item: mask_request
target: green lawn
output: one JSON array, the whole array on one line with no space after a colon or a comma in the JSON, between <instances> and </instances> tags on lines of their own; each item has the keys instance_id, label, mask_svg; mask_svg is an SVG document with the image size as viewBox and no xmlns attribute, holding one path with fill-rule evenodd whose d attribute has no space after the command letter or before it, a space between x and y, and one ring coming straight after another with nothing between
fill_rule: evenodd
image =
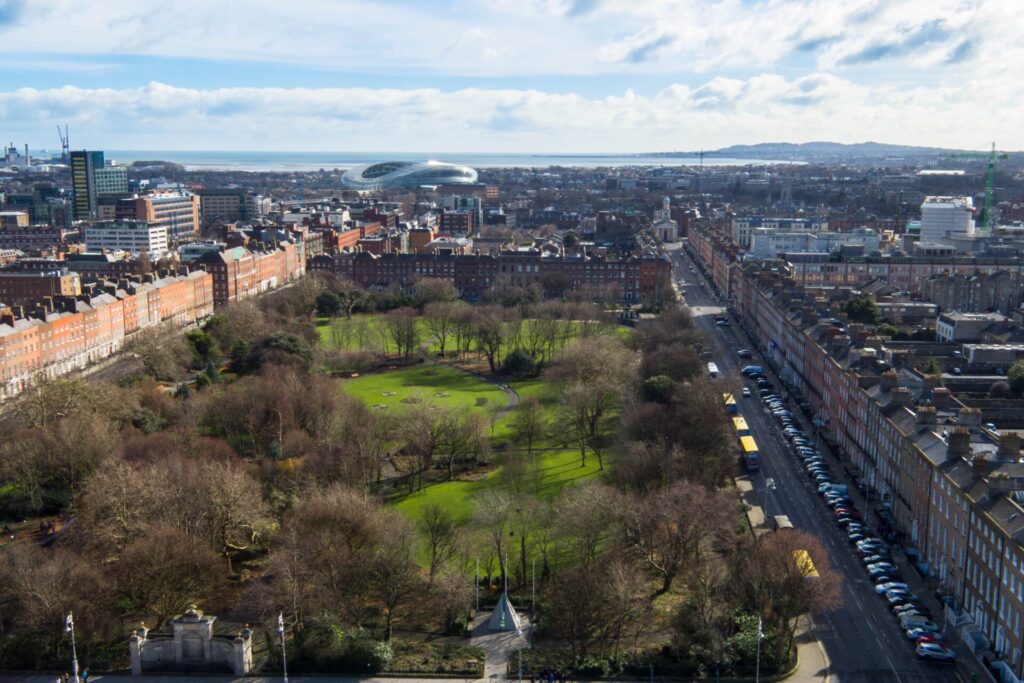
<instances>
[{"instance_id":1,"label":"green lawn","mask_svg":"<svg viewBox=\"0 0 1024 683\"><path fill-rule=\"evenodd\" d=\"M494 469L476 481L454 481L435 484L396 500L394 506L414 522L420 519L426 505L437 504L448 510L456 520L461 524L469 521L475 509L475 497L486 489L499 484L500 469ZM581 467L578 450L551 450L544 453L541 466L544 476L538 495L545 499L553 499L567 486L574 485L595 477L599 472L597 458L589 454L586 467Z\"/></svg>"},{"instance_id":2,"label":"green lawn","mask_svg":"<svg viewBox=\"0 0 1024 683\"><path fill-rule=\"evenodd\" d=\"M412 367L372 373L343 381L342 387L345 392L364 401L371 408L393 411L412 408L418 405L437 405L451 408L472 409L489 412L506 407L508 398L505 393L494 385L468 373L447 366L421 365Z\"/></svg>"}]
</instances>

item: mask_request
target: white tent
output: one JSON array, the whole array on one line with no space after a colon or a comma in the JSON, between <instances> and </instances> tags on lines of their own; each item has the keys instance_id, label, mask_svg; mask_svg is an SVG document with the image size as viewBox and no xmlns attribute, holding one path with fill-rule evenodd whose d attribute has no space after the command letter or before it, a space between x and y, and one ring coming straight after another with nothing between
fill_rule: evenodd
<instances>
[{"instance_id":1,"label":"white tent","mask_svg":"<svg viewBox=\"0 0 1024 683\"><path fill-rule=\"evenodd\" d=\"M521 626L519 617L508 598L507 592L503 592L488 622L488 629L491 631L510 631L521 632Z\"/></svg>"}]
</instances>

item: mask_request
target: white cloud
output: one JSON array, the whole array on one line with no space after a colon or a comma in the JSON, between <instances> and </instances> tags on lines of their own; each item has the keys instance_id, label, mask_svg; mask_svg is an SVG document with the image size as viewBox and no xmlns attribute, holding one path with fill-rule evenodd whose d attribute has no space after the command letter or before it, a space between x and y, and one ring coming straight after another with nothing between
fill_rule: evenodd
<instances>
[{"instance_id":1,"label":"white cloud","mask_svg":"<svg viewBox=\"0 0 1024 683\"><path fill-rule=\"evenodd\" d=\"M745 79L714 78L696 87L675 84L648 98L629 90L620 95L596 98L534 90L487 90L470 88L448 92L435 89L184 88L158 83L135 89L26 88L0 93L0 116L11 135L31 141L45 134L53 121L69 121L76 134L76 146L116 148L240 149L388 151L508 151L629 152L722 146L771 140L805 141L824 139L851 142L872 138L882 141L980 148L993 138L1004 148L1024 148L1016 116L1009 113L980 120L973 92L956 89L870 89L832 75L816 74L790 80L773 73ZM1003 94L994 99L998 112L1020 111L1024 96Z\"/></svg>"}]
</instances>

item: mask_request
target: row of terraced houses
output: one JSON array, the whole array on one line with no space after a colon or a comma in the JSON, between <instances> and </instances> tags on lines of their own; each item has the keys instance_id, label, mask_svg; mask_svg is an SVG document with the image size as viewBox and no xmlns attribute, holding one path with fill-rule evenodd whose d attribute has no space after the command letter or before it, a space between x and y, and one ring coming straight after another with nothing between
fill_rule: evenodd
<instances>
[{"instance_id":1,"label":"row of terraced houses","mask_svg":"<svg viewBox=\"0 0 1024 683\"><path fill-rule=\"evenodd\" d=\"M76 370L108 357L122 348L126 340L141 329L163 322L183 326L195 323L212 314L215 307L264 292L293 280L306 272L300 244L284 242L278 244L214 249L197 259L191 272L179 274L163 273L136 276L116 272L116 261L102 262L110 266L108 273L99 268L92 276L96 280L82 283L74 295L47 296L31 304L0 307L0 400L16 395L37 379L54 377ZM29 259L19 263L24 272L18 274L29 275L35 267L53 269L59 262Z\"/></svg>"},{"instance_id":2,"label":"row of terraced houses","mask_svg":"<svg viewBox=\"0 0 1024 683\"><path fill-rule=\"evenodd\" d=\"M730 300L736 315L795 396L810 411L822 437L834 445L858 485L880 503L878 515L920 573L936 579L948 594L947 624L977 656L993 660L1004 681L1020 681L1024 673L1024 464L1021 457L1021 429L996 429L976 402L958 399L934 377L919 373L921 345L878 336L874 327L850 322L842 312L850 287L802 287L791 263L780 261L754 263L737 260L730 240L706 234L687 245L718 290Z\"/></svg>"}]
</instances>

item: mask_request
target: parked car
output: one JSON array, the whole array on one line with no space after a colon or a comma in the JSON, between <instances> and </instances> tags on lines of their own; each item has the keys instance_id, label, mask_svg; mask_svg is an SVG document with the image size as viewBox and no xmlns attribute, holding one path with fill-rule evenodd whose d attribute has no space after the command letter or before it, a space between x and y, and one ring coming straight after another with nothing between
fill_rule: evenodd
<instances>
[{"instance_id":1,"label":"parked car","mask_svg":"<svg viewBox=\"0 0 1024 683\"><path fill-rule=\"evenodd\" d=\"M894 605L916 601L918 596L906 589L897 589L895 590L891 590L885 594L886 599L890 605Z\"/></svg>"},{"instance_id":2,"label":"parked car","mask_svg":"<svg viewBox=\"0 0 1024 683\"><path fill-rule=\"evenodd\" d=\"M880 595L885 593L891 590L902 588L903 589L909 589L908 584L900 582L891 582L887 584L881 584L875 587L875 592Z\"/></svg>"},{"instance_id":3,"label":"parked car","mask_svg":"<svg viewBox=\"0 0 1024 683\"><path fill-rule=\"evenodd\" d=\"M748 387L743 387L741 391L741 393L742 397L747 398L752 396L752 392L750 388Z\"/></svg>"},{"instance_id":4,"label":"parked car","mask_svg":"<svg viewBox=\"0 0 1024 683\"><path fill-rule=\"evenodd\" d=\"M742 349L738 351L738 357L744 359L748 359L752 357L751 351L747 349Z\"/></svg>"},{"instance_id":5,"label":"parked car","mask_svg":"<svg viewBox=\"0 0 1024 683\"><path fill-rule=\"evenodd\" d=\"M945 647L937 643L924 642L916 645L916 653L919 658L933 660L933 661L954 662L956 659L956 652L950 648Z\"/></svg>"}]
</instances>

